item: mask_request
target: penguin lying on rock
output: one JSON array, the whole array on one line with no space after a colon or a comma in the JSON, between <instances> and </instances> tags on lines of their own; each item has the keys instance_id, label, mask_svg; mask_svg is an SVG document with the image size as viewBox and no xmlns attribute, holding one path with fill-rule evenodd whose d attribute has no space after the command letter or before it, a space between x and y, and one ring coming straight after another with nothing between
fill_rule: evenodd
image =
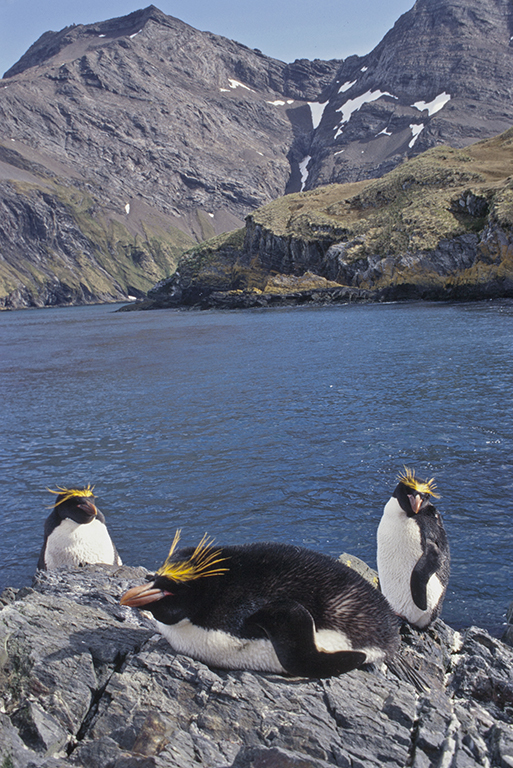
<instances>
[{"instance_id":1,"label":"penguin lying on rock","mask_svg":"<svg viewBox=\"0 0 513 768\"><path fill-rule=\"evenodd\" d=\"M44 532L44 541L37 567L41 570L50 570L64 566L76 566L93 563L104 563L114 565L122 565L121 560L107 530L104 517L94 504L93 488L89 485L81 489L60 488L52 492L58 496L52 512L45 521Z\"/></svg>"},{"instance_id":2,"label":"penguin lying on rock","mask_svg":"<svg viewBox=\"0 0 513 768\"><path fill-rule=\"evenodd\" d=\"M422 629L428 627L440 613L448 584L450 569L450 551L441 516L430 500L436 497L434 479L426 482L417 479L413 471L405 468L405 473L398 477L399 482L384 509L377 533L377 565L381 590L396 613L411 624Z\"/></svg>"},{"instance_id":3,"label":"penguin lying on rock","mask_svg":"<svg viewBox=\"0 0 513 768\"><path fill-rule=\"evenodd\" d=\"M180 536L178 531L167 559L150 583L130 589L121 599L121 605L145 608L153 614L159 630L175 650L212 666L231 669L248 669L301 676L326 677L347 672L366 663L380 661L394 654L399 645L398 622L384 597L357 573L329 556L288 544L264 543L214 548L205 536L195 549L187 548L175 552Z\"/></svg>"}]
</instances>

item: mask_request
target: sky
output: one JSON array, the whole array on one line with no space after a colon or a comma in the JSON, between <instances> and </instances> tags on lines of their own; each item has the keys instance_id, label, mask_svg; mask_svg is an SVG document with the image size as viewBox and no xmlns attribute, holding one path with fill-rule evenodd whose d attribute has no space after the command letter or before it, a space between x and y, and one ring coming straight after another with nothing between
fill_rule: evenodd
<instances>
[{"instance_id":1,"label":"sky","mask_svg":"<svg viewBox=\"0 0 513 768\"><path fill-rule=\"evenodd\" d=\"M400 16L415 5L413 0L0 0L0 75L7 71L42 34L49 30L57 31L72 24L88 24L124 15L152 4L165 13L178 18L199 30L213 32L262 51L267 55L289 63L298 58L315 59L343 59L352 54L364 55L372 50Z\"/></svg>"}]
</instances>

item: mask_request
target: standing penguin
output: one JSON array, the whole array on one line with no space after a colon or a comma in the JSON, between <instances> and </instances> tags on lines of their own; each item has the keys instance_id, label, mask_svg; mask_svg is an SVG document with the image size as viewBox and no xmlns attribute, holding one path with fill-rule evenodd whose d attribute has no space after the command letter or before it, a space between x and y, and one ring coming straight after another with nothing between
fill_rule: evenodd
<instances>
[{"instance_id":1,"label":"standing penguin","mask_svg":"<svg viewBox=\"0 0 513 768\"><path fill-rule=\"evenodd\" d=\"M431 498L436 498L434 480L422 481L416 478L414 471L405 468L405 472L398 479L398 484L384 509L377 533L377 565L381 590L395 612L411 624L424 629L440 614L448 583L450 570L450 555L448 542L441 516L431 502Z\"/></svg>"},{"instance_id":2,"label":"standing penguin","mask_svg":"<svg viewBox=\"0 0 513 768\"><path fill-rule=\"evenodd\" d=\"M120 599L122 605L144 608L153 614L159 630L175 650L216 667L232 669L248 669L303 676L324 677L341 674L367 663L383 660L393 655L399 645L398 622L383 596L357 573L329 556L287 544L264 543L216 548L204 537L197 547L175 551L179 538L178 531L168 557L151 582L131 589Z\"/></svg>"},{"instance_id":3,"label":"standing penguin","mask_svg":"<svg viewBox=\"0 0 513 768\"><path fill-rule=\"evenodd\" d=\"M50 492L58 495L52 512L45 521L44 532L44 541L37 567L42 570L50 570L63 566L76 566L94 563L104 563L114 565L122 565L121 560L107 530L104 517L94 504L93 488L89 485L81 489L60 488Z\"/></svg>"}]
</instances>

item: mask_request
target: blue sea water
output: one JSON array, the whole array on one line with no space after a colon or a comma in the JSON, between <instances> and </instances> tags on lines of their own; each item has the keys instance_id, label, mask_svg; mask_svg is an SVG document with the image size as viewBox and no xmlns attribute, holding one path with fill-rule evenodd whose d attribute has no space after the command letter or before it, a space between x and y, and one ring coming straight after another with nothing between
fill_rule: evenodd
<instances>
[{"instance_id":1,"label":"blue sea water","mask_svg":"<svg viewBox=\"0 0 513 768\"><path fill-rule=\"evenodd\" d=\"M155 569L164 561L176 529L181 527L183 545L195 544L206 531L220 544L266 540L287 541L332 554L351 552L375 567L376 533L381 513L405 464L422 477L435 477L441 497L437 505L443 515L452 550L452 576L442 618L456 628L475 623L501 635L507 606L512 602L513 523L513 303L506 301L469 304L395 304L238 311L117 313L112 305L8 312L0 313L2 436L0 448L3 523L0 538L0 587L30 585L42 541L43 525L54 497L44 489L91 483L124 563Z\"/></svg>"}]
</instances>

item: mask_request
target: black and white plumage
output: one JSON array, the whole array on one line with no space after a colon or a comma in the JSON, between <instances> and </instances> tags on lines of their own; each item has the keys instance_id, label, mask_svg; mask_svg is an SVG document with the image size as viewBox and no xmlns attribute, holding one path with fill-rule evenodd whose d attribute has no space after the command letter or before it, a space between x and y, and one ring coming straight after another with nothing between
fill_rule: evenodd
<instances>
[{"instance_id":1,"label":"black and white plumage","mask_svg":"<svg viewBox=\"0 0 513 768\"><path fill-rule=\"evenodd\" d=\"M396 613L411 624L422 629L427 627L440 614L449 579L450 569L450 553L447 537L441 517L431 500L436 495L433 479L426 482L416 479L413 471L406 469L405 473L398 478L399 482L384 509L377 533L377 565L381 590Z\"/></svg>"},{"instance_id":2,"label":"black and white plumage","mask_svg":"<svg viewBox=\"0 0 513 768\"><path fill-rule=\"evenodd\" d=\"M248 669L303 676L324 677L341 674L364 664L383 660L393 655L399 645L398 622L383 596L357 573L331 557L292 545L265 543L215 548L204 538L196 548L187 548L174 552L178 539L177 534L168 558L151 583L132 588L121 599L122 604L147 609L152 613L161 632L176 652L183 653L215 667L234 669Z\"/></svg>"},{"instance_id":3,"label":"black and white plumage","mask_svg":"<svg viewBox=\"0 0 513 768\"><path fill-rule=\"evenodd\" d=\"M121 566L122 562L109 535L103 514L95 507L93 489L88 486L84 488L74 489L60 488L56 491L57 497L53 510L46 520L44 528L44 540L37 567L41 570L51 570L64 566L76 566L95 563L102 563Z\"/></svg>"}]
</instances>

